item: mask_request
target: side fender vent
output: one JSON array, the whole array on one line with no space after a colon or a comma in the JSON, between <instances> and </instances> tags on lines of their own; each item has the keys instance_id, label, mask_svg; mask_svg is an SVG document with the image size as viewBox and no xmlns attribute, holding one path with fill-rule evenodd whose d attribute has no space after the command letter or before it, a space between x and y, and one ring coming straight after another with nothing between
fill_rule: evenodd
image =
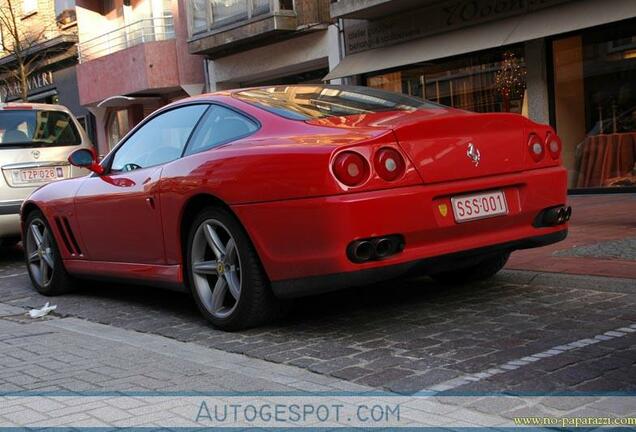
<instances>
[{"instance_id":1,"label":"side fender vent","mask_svg":"<svg viewBox=\"0 0 636 432\"><path fill-rule=\"evenodd\" d=\"M65 217L55 217L56 226L60 234L65 247L70 254L76 256L82 255L82 252L67 218Z\"/></svg>"}]
</instances>

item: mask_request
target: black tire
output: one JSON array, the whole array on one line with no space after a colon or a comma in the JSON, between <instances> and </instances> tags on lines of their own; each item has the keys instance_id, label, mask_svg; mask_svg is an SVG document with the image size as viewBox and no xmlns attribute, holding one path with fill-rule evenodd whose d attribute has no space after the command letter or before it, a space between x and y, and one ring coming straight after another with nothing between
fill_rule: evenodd
<instances>
[{"instance_id":1,"label":"black tire","mask_svg":"<svg viewBox=\"0 0 636 432\"><path fill-rule=\"evenodd\" d=\"M186 261L185 265L187 282L197 305L203 316L217 328L227 331L234 331L262 325L273 320L281 313L281 303L273 294L268 280L256 251L247 234L238 220L228 210L218 207L210 207L202 211L195 217L188 234L186 246ZM193 267L193 245L195 241L195 236L202 225L211 220L220 222L234 240L240 263L240 295L231 313L225 317L219 317L212 314L205 306L200 294L195 285ZM208 283L218 277L214 275L206 276Z\"/></svg>"},{"instance_id":2,"label":"black tire","mask_svg":"<svg viewBox=\"0 0 636 432\"><path fill-rule=\"evenodd\" d=\"M44 215L39 210L35 210L28 214L23 234L25 262L32 284L38 293L47 296L54 296L64 294L75 290L75 281L67 272L61 257L57 243L49 225ZM29 255L29 249L32 249L31 238L32 234L28 234L33 224L45 227L48 232L48 245L50 252L50 256L53 263L53 268L47 283L42 284L39 279L36 273L36 264L30 261Z\"/></svg>"},{"instance_id":3,"label":"black tire","mask_svg":"<svg viewBox=\"0 0 636 432\"><path fill-rule=\"evenodd\" d=\"M477 264L467 267L459 267L455 270L432 274L431 277L437 281L447 284L461 284L482 281L491 278L505 266L510 256L510 252L505 252L484 259Z\"/></svg>"}]
</instances>

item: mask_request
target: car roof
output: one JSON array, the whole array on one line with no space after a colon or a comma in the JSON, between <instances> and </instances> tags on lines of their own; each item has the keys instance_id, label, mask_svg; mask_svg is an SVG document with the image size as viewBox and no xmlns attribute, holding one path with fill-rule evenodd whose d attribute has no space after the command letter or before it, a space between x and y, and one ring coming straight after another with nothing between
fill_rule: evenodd
<instances>
[{"instance_id":1,"label":"car roof","mask_svg":"<svg viewBox=\"0 0 636 432\"><path fill-rule=\"evenodd\" d=\"M363 86L358 86L339 84L328 84L308 83L306 84L280 84L260 86L238 88L213 92L205 93L191 97L190 99L201 99L212 98L215 96L231 96L240 92L256 90L265 90L283 87L295 88L308 87L314 87L330 89L339 89L343 90L348 89L360 89L365 87Z\"/></svg>"},{"instance_id":2,"label":"car roof","mask_svg":"<svg viewBox=\"0 0 636 432\"><path fill-rule=\"evenodd\" d=\"M13 110L22 108L26 110L40 110L57 111L70 112L66 107L62 105L52 104L34 103L24 102L10 102L6 103L0 103L0 110L9 109L13 109Z\"/></svg>"}]
</instances>

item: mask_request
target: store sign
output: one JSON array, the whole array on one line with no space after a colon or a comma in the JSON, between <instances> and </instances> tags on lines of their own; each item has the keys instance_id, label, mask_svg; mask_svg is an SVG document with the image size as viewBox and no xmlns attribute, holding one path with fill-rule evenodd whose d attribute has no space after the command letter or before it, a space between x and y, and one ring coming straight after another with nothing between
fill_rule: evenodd
<instances>
[{"instance_id":1,"label":"store sign","mask_svg":"<svg viewBox=\"0 0 636 432\"><path fill-rule=\"evenodd\" d=\"M451 0L421 9L370 21L361 21L350 25L348 22L345 31L348 54L407 41L472 25L523 14L573 0Z\"/></svg>"},{"instance_id":2,"label":"store sign","mask_svg":"<svg viewBox=\"0 0 636 432\"><path fill-rule=\"evenodd\" d=\"M53 85L54 83L53 73L50 71L43 72L30 75L27 83L29 92ZM0 96L3 101L21 96L21 90L20 85L17 79L11 79L4 85L0 86Z\"/></svg>"}]
</instances>

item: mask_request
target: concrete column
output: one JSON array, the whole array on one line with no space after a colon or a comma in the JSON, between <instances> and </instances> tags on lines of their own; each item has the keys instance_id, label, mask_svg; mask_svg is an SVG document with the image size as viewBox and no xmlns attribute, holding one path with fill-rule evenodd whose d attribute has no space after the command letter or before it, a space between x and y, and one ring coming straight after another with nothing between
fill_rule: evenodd
<instances>
[{"instance_id":1,"label":"concrete column","mask_svg":"<svg viewBox=\"0 0 636 432\"><path fill-rule=\"evenodd\" d=\"M214 60L206 59L204 67L206 68L206 84L208 92L212 92L235 89L240 87L240 83L236 82L225 81L221 82L217 80L217 76L215 70L215 64Z\"/></svg>"},{"instance_id":2,"label":"concrete column","mask_svg":"<svg viewBox=\"0 0 636 432\"><path fill-rule=\"evenodd\" d=\"M547 74L547 61L551 61L546 58L545 39L541 38L525 42L525 60L527 67L527 85L528 107L528 117L533 120L540 123L548 124L550 119L549 112L549 104Z\"/></svg>"},{"instance_id":3,"label":"concrete column","mask_svg":"<svg viewBox=\"0 0 636 432\"><path fill-rule=\"evenodd\" d=\"M214 61L209 59L204 59L204 66L205 86L207 92L213 92L217 91L217 89L214 68Z\"/></svg>"},{"instance_id":4,"label":"concrete column","mask_svg":"<svg viewBox=\"0 0 636 432\"><path fill-rule=\"evenodd\" d=\"M329 69L331 71L338 65L342 58L341 47L342 42L341 37L342 35L337 25L331 25L328 27L327 42ZM342 84L342 79L334 79L329 81L332 84Z\"/></svg>"},{"instance_id":5,"label":"concrete column","mask_svg":"<svg viewBox=\"0 0 636 432\"><path fill-rule=\"evenodd\" d=\"M106 128L108 109L100 107L86 107L88 111L94 115L95 119L95 130L97 142L92 143L96 146L98 155L103 156L107 154L109 150L108 145L108 138Z\"/></svg>"}]
</instances>

